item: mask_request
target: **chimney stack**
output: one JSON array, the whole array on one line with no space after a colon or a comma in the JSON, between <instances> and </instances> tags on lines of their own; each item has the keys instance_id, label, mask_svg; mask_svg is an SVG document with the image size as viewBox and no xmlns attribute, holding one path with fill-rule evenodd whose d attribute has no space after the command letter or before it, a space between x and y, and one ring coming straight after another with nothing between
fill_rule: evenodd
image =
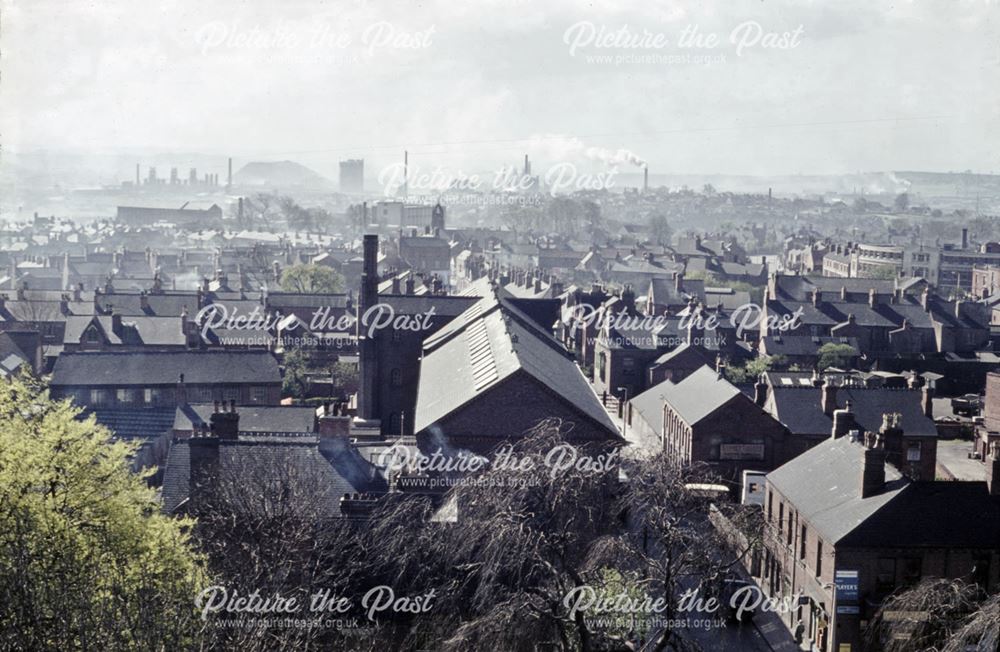
<instances>
[{"instance_id":1,"label":"chimney stack","mask_svg":"<svg viewBox=\"0 0 1000 652\"><path fill-rule=\"evenodd\" d=\"M929 383L925 383L922 389L921 403L922 411L926 417L933 419L933 398L934 392Z\"/></svg>"},{"instance_id":2,"label":"chimney stack","mask_svg":"<svg viewBox=\"0 0 1000 652\"><path fill-rule=\"evenodd\" d=\"M829 379L821 385L821 407L824 414L832 417L837 409L836 399L838 387Z\"/></svg>"},{"instance_id":3,"label":"chimney stack","mask_svg":"<svg viewBox=\"0 0 1000 652\"><path fill-rule=\"evenodd\" d=\"M232 185L232 159L230 156L228 159L228 169L227 184L226 188L228 192Z\"/></svg>"},{"instance_id":4,"label":"chimney stack","mask_svg":"<svg viewBox=\"0 0 1000 652\"><path fill-rule=\"evenodd\" d=\"M226 401L222 401L220 410L220 401L214 402L214 411L210 418L211 430L216 437L221 440L237 440L239 428L239 415L236 410L235 401L230 401L228 405L228 411Z\"/></svg>"},{"instance_id":5,"label":"chimney stack","mask_svg":"<svg viewBox=\"0 0 1000 652\"><path fill-rule=\"evenodd\" d=\"M884 489L886 476L885 469L886 454L883 437L879 433L865 432L863 459L861 473L861 497L866 498L876 495Z\"/></svg>"},{"instance_id":6,"label":"chimney stack","mask_svg":"<svg viewBox=\"0 0 1000 652\"><path fill-rule=\"evenodd\" d=\"M644 166L643 190L644 193L648 192L648 167Z\"/></svg>"},{"instance_id":7,"label":"chimney stack","mask_svg":"<svg viewBox=\"0 0 1000 652\"><path fill-rule=\"evenodd\" d=\"M968 247L968 228L962 228L961 232L962 234L961 246L962 250L966 250Z\"/></svg>"},{"instance_id":8,"label":"chimney stack","mask_svg":"<svg viewBox=\"0 0 1000 652\"><path fill-rule=\"evenodd\" d=\"M852 410L850 401L847 401L844 409L835 409L833 413L832 438L836 439L845 436L853 429L855 429L856 424Z\"/></svg>"},{"instance_id":9,"label":"chimney stack","mask_svg":"<svg viewBox=\"0 0 1000 652\"><path fill-rule=\"evenodd\" d=\"M112 322L112 331L116 336L121 337L123 329L121 314L114 312L113 307L110 307L110 311Z\"/></svg>"},{"instance_id":10,"label":"chimney stack","mask_svg":"<svg viewBox=\"0 0 1000 652\"><path fill-rule=\"evenodd\" d=\"M767 401L767 384L762 373L758 378L755 385L754 400L755 404L762 408Z\"/></svg>"}]
</instances>

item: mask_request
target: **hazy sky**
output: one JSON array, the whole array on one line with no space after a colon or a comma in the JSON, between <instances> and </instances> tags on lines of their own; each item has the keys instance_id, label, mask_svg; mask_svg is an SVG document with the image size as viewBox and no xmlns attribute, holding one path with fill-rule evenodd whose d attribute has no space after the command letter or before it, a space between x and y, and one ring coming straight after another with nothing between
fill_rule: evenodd
<instances>
[{"instance_id":1,"label":"hazy sky","mask_svg":"<svg viewBox=\"0 0 1000 652\"><path fill-rule=\"evenodd\" d=\"M113 150L159 148L269 159L291 158L329 173L339 158L365 157L370 170L399 158L407 146L414 164L475 167L517 161L528 151L542 165L552 161L613 156L622 147L647 160L653 172L816 173L895 169L1000 171L1000 30L998 2L942 0L938 2L711 0L705 2L525 0L389 2L374 0L320 2L203 0L1 0L0 131L4 149L59 148ZM714 47L683 46L679 37L693 29L718 40Z\"/></svg>"}]
</instances>

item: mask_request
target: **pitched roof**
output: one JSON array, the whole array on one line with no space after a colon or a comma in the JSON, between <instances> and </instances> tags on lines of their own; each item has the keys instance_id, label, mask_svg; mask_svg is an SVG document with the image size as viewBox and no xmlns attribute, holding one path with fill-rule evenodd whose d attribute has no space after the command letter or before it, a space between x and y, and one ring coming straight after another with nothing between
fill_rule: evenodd
<instances>
[{"instance_id":1,"label":"pitched roof","mask_svg":"<svg viewBox=\"0 0 1000 652\"><path fill-rule=\"evenodd\" d=\"M659 388L665 402L691 427L736 396L742 395L740 390L707 365L698 369L676 384L663 383L647 391L653 391Z\"/></svg>"},{"instance_id":2,"label":"pitched roof","mask_svg":"<svg viewBox=\"0 0 1000 652\"><path fill-rule=\"evenodd\" d=\"M791 501L801 516L822 534L825 539L840 546L907 548L911 547L994 548L1000 539L1000 499L989 496L985 482L913 482L903 477L893 465L886 463L886 484L884 490L867 498L860 498L860 472L865 447L848 436L836 439L825 440L769 474L768 482Z\"/></svg>"},{"instance_id":3,"label":"pitched roof","mask_svg":"<svg viewBox=\"0 0 1000 652\"><path fill-rule=\"evenodd\" d=\"M518 372L526 373L551 390L575 410L616 434L617 429L579 368L558 341L542 329L507 298L502 290L492 290L464 313L425 341L417 399L415 431L419 431L435 423L466 404L485 394L506 379Z\"/></svg>"},{"instance_id":4,"label":"pitched roof","mask_svg":"<svg viewBox=\"0 0 1000 652\"><path fill-rule=\"evenodd\" d=\"M367 462L353 445L336 442L321 442L311 439L294 438L281 441L264 441L243 439L218 441L218 469L215 478L227 473L239 474L269 466L300 469L304 477L319 479L325 489L320 496L328 516L340 516L340 498L346 493L369 492L384 492L387 488L385 481L371 464ZM165 511L172 512L191 495L191 440L175 440L169 450L164 475L162 494ZM199 442L195 445L204 445L210 442ZM307 499L316 499L315 494Z\"/></svg>"},{"instance_id":5,"label":"pitched roof","mask_svg":"<svg viewBox=\"0 0 1000 652\"><path fill-rule=\"evenodd\" d=\"M118 437L129 439L153 439L170 431L173 423L173 417L174 407L142 407L126 408L120 407L112 408L90 407L82 416L93 414L97 422L111 430Z\"/></svg>"},{"instance_id":6,"label":"pitched roof","mask_svg":"<svg viewBox=\"0 0 1000 652\"><path fill-rule=\"evenodd\" d=\"M835 402L838 410L844 408L849 400L856 423L866 431L876 432L881 428L884 414L897 413L901 415L901 426L906 435L936 437L937 431L934 422L923 413L921 390L858 387L837 387ZM824 434L832 432L832 417L824 413L821 407L822 388L814 386L810 383L796 386L771 385L765 408L794 434Z\"/></svg>"},{"instance_id":7,"label":"pitched roof","mask_svg":"<svg viewBox=\"0 0 1000 652\"><path fill-rule=\"evenodd\" d=\"M262 434L271 433L287 434L292 433L311 434L315 432L315 411L312 407L292 406L267 406L254 405L239 407L239 433L258 433ZM176 408L173 414L172 429L183 431L192 430L194 426L207 426L215 409L214 404L187 404Z\"/></svg>"},{"instance_id":8,"label":"pitched roof","mask_svg":"<svg viewBox=\"0 0 1000 652\"><path fill-rule=\"evenodd\" d=\"M63 353L56 359L51 385L56 386L173 385L183 375L187 384L270 384L282 382L277 361L268 351L129 351L125 352L83 352Z\"/></svg>"}]
</instances>

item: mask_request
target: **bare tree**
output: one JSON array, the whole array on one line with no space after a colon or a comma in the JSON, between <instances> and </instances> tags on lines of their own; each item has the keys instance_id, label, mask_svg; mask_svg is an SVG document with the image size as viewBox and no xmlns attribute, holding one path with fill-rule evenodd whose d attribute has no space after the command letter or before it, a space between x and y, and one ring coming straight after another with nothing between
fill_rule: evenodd
<instances>
[{"instance_id":1,"label":"bare tree","mask_svg":"<svg viewBox=\"0 0 1000 652\"><path fill-rule=\"evenodd\" d=\"M980 594L980 588L975 584L955 579L928 578L913 586L894 593L885 599L866 630L866 637L868 648L883 650L887 652L914 652L932 650L941 650L955 638L956 633L971 613L975 612ZM994 614L993 624L999 622Z\"/></svg>"}]
</instances>

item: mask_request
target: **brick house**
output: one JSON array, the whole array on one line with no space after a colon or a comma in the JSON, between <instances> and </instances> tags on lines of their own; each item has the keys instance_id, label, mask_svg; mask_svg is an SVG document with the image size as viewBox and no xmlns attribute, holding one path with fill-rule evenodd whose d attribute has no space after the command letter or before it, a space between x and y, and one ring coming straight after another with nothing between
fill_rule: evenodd
<instances>
[{"instance_id":1,"label":"brick house","mask_svg":"<svg viewBox=\"0 0 1000 652\"><path fill-rule=\"evenodd\" d=\"M910 480L887 460L886 440L893 425L888 418L881 431L833 436L767 475L765 506L765 545L763 562L756 571L761 588L769 597L791 599L794 608L782 616L790 630L801 619L810 648L826 652L863 649L863 631L883 598L898 588L911 585L925 577L968 578L990 591L1000 586L1000 459L991 458L986 482L943 482Z\"/></svg>"}]
</instances>

